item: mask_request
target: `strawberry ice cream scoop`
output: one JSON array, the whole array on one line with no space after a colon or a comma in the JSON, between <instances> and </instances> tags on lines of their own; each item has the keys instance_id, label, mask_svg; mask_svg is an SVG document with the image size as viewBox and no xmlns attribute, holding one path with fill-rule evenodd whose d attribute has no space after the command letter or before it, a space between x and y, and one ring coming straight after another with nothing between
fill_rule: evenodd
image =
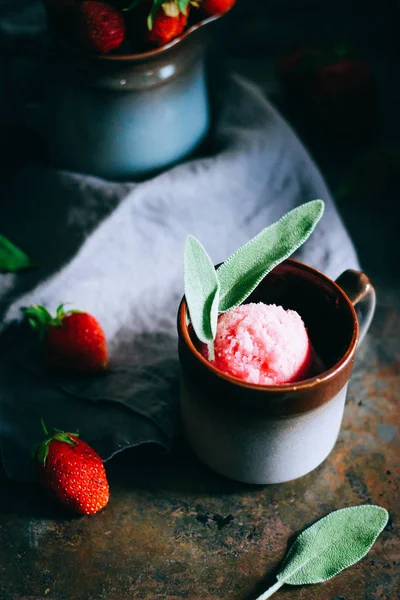
<instances>
[{"instance_id":1,"label":"strawberry ice cream scoop","mask_svg":"<svg viewBox=\"0 0 400 600\"><path fill-rule=\"evenodd\" d=\"M292 310L286 310L280 306L250 303L243 305L219 316L216 339L214 343L215 355L214 366L220 370L250 383L264 385L273 385L293 382L306 378L311 366L313 358L313 350L304 324L298 313ZM201 351L206 356L206 351Z\"/></svg>"}]
</instances>

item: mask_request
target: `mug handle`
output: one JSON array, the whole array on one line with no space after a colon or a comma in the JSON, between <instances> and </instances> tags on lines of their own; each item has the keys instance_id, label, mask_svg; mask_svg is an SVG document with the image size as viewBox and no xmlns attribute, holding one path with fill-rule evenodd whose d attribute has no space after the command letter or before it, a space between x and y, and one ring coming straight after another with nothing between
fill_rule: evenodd
<instances>
[{"instance_id":1,"label":"mug handle","mask_svg":"<svg viewBox=\"0 0 400 600\"><path fill-rule=\"evenodd\" d=\"M369 328L375 312L376 304L376 292L368 277L362 272L349 269L342 273L336 280L337 285L343 290L348 297L350 301L356 309L358 319L360 328L359 340L359 344L362 342Z\"/></svg>"}]
</instances>

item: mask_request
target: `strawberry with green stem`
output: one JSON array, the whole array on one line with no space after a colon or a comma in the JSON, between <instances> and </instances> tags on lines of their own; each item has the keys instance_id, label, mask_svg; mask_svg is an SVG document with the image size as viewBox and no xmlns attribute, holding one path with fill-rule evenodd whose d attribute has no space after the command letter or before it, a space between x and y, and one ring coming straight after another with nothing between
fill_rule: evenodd
<instances>
[{"instance_id":1,"label":"strawberry with green stem","mask_svg":"<svg viewBox=\"0 0 400 600\"><path fill-rule=\"evenodd\" d=\"M87 515L93 514L104 508L109 500L109 487L104 466L101 458L87 443L80 439L78 433L68 433L54 428L54 434L50 437L42 419L41 422L46 438L35 451L34 456L39 482L47 490L60 502L67 508L75 513Z\"/></svg>"},{"instance_id":2,"label":"strawberry with green stem","mask_svg":"<svg viewBox=\"0 0 400 600\"><path fill-rule=\"evenodd\" d=\"M83 373L95 373L105 371L108 367L108 354L105 334L99 322L89 313L72 310L65 312L63 304L58 307L55 318L51 315L47 309L42 306L33 305L22 310L29 323L39 334L42 341L45 359L48 365L59 370L68 370Z\"/></svg>"},{"instance_id":3,"label":"strawberry with green stem","mask_svg":"<svg viewBox=\"0 0 400 600\"><path fill-rule=\"evenodd\" d=\"M190 4L190 0L154 0L152 7L148 15L147 22L148 29L145 40L158 46L162 46L168 43L181 34L185 29L189 12Z\"/></svg>"}]
</instances>

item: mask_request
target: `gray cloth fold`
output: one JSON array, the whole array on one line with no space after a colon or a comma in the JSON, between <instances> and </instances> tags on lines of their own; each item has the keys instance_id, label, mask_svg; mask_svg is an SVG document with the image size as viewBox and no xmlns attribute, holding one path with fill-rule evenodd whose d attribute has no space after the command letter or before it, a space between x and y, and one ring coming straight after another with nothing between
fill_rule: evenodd
<instances>
[{"instance_id":1,"label":"gray cloth fold","mask_svg":"<svg viewBox=\"0 0 400 600\"><path fill-rule=\"evenodd\" d=\"M215 151L212 156L190 160L143 183L115 183L32 165L23 166L8 185L4 205L1 231L24 249L41 267L29 273L0 275L0 316L3 335L0 378L2 459L8 476L19 479L29 478L29 455L41 438L39 418L43 416L48 426L80 431L83 438L95 447L105 460L126 447L152 441L167 449L179 429L179 409L176 313L183 290L182 256L185 238L190 233L203 243L215 263L221 262L241 245L296 205L317 198L325 199L326 209L322 222L295 257L335 278L346 268L359 268L355 251L320 174L298 139L257 88L237 77L233 77L221 100L222 105L215 128ZM91 313L101 321L109 342L111 360L109 372L103 376L84 378L48 375L43 368L34 341L19 328L8 327L20 319L20 308L32 303L43 304L52 311L62 302Z\"/></svg>"}]
</instances>

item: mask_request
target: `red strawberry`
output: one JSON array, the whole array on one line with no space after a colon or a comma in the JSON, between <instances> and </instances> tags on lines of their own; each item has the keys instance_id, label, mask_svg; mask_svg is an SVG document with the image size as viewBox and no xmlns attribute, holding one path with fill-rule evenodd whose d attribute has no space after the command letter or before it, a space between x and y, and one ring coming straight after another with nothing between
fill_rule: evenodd
<instances>
[{"instance_id":1,"label":"red strawberry","mask_svg":"<svg viewBox=\"0 0 400 600\"><path fill-rule=\"evenodd\" d=\"M79 514L93 514L104 508L107 504L109 499L109 487L102 459L88 444L78 438L78 434L67 433L57 430L50 438L42 421L46 437L35 453L37 472L40 483L48 490L66 507Z\"/></svg>"},{"instance_id":2,"label":"red strawberry","mask_svg":"<svg viewBox=\"0 0 400 600\"><path fill-rule=\"evenodd\" d=\"M58 369L78 371L84 373L92 373L106 370L108 366L108 355L105 335L98 321L88 313L76 311L69 311L65 313L63 305L59 306L55 319L43 306L32 305L31 307L22 309L32 327L38 330L43 340L45 359L49 365Z\"/></svg>"},{"instance_id":3,"label":"red strawberry","mask_svg":"<svg viewBox=\"0 0 400 600\"><path fill-rule=\"evenodd\" d=\"M146 36L147 41L155 44L159 46L165 45L183 32L187 23L188 13L189 8L186 9L186 13L181 12L175 0L165 2L150 19L149 26L150 26Z\"/></svg>"},{"instance_id":4,"label":"red strawberry","mask_svg":"<svg viewBox=\"0 0 400 600\"><path fill-rule=\"evenodd\" d=\"M79 5L78 26L81 40L85 46L92 50L105 54L121 46L125 38L125 25L123 16L119 10L107 3L95 0L86 0Z\"/></svg>"},{"instance_id":5,"label":"red strawberry","mask_svg":"<svg viewBox=\"0 0 400 600\"><path fill-rule=\"evenodd\" d=\"M222 14L228 12L232 8L236 1L237 0L201 0L201 9L205 14L209 16Z\"/></svg>"}]
</instances>

